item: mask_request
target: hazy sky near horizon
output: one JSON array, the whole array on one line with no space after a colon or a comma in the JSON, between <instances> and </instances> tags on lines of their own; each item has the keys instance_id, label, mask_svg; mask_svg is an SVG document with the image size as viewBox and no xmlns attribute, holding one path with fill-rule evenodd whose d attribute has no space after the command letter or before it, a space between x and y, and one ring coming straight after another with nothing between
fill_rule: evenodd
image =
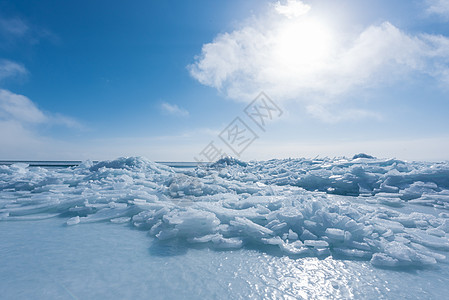
<instances>
[{"instance_id":1,"label":"hazy sky near horizon","mask_svg":"<svg viewBox=\"0 0 449 300\"><path fill-rule=\"evenodd\" d=\"M394 157L410 160L449 160L449 0L424 0L370 1L366 0L264 1L107 1L0 1L0 159L67 159L111 159L120 156L143 156L156 161L193 161L211 141L226 153L233 154L218 136L238 116L258 137L240 154L243 160L292 157L339 156L363 152L380 157ZM283 111L281 116L268 121L263 131L245 114L244 108L262 91Z\"/></svg>"}]
</instances>

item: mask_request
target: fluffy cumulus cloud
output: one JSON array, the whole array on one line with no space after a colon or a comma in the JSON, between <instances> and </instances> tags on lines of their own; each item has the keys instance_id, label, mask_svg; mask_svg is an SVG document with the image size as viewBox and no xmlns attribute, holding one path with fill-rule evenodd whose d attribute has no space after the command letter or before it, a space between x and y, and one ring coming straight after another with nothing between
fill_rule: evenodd
<instances>
[{"instance_id":1,"label":"fluffy cumulus cloud","mask_svg":"<svg viewBox=\"0 0 449 300\"><path fill-rule=\"evenodd\" d=\"M250 19L245 24L231 32L220 34L210 43L203 45L201 53L188 68L192 76L202 84L216 88L229 98L242 101L249 101L262 90L274 98L280 100L323 101L328 98L335 102L343 95L356 89L374 87L384 83L398 81L415 74L423 74L445 84L449 83L449 38L441 35L407 33L387 21L364 28L355 33L334 32L332 26L328 25L315 14L310 14L310 7L299 1L289 0L283 4L277 3L271 6L271 11L264 15Z\"/></svg>"},{"instance_id":2,"label":"fluffy cumulus cloud","mask_svg":"<svg viewBox=\"0 0 449 300\"><path fill-rule=\"evenodd\" d=\"M428 7L427 10L428 13L433 14L440 15L444 17L449 18L449 0L427 0Z\"/></svg>"},{"instance_id":3,"label":"fluffy cumulus cloud","mask_svg":"<svg viewBox=\"0 0 449 300\"><path fill-rule=\"evenodd\" d=\"M160 107L163 113L175 116L185 117L189 116L189 112L175 104L171 104L166 102L163 102Z\"/></svg>"}]
</instances>

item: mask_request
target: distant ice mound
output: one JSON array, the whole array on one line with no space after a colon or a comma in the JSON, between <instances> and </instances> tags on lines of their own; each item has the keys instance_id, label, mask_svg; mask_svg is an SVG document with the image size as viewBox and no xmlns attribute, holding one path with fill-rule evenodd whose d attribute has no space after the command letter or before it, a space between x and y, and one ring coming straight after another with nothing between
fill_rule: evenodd
<instances>
[{"instance_id":1,"label":"distant ice mound","mask_svg":"<svg viewBox=\"0 0 449 300\"><path fill-rule=\"evenodd\" d=\"M212 167L224 167L229 166L236 165L240 166L245 167L248 165L247 163L230 156L226 156L226 157L221 158L215 162L210 165Z\"/></svg>"},{"instance_id":2,"label":"distant ice mound","mask_svg":"<svg viewBox=\"0 0 449 300\"><path fill-rule=\"evenodd\" d=\"M114 160L101 161L91 166L90 169L92 171L97 171L101 168L115 169L136 170L150 170L154 171L159 172L170 170L166 166L155 163L145 158L141 157L121 157Z\"/></svg>"},{"instance_id":3,"label":"distant ice mound","mask_svg":"<svg viewBox=\"0 0 449 300\"><path fill-rule=\"evenodd\" d=\"M355 155L354 154L353 159L363 158L368 159L374 159L376 158L372 156L364 153L360 153Z\"/></svg>"},{"instance_id":4,"label":"distant ice mound","mask_svg":"<svg viewBox=\"0 0 449 300\"><path fill-rule=\"evenodd\" d=\"M235 159L227 158L209 166L189 170L170 168L142 158L132 157L94 163L87 162L76 168L38 168L25 165L0 166L0 220L36 220L58 216L65 218L67 226L95 222L127 223L146 231L159 242L187 247L201 245L221 250L249 247L258 248L265 252L298 257L311 256L370 260L373 265L381 267L422 267L448 261L445 254L449 251L449 163L404 162L399 160L363 159L290 159L245 163Z\"/></svg>"}]
</instances>

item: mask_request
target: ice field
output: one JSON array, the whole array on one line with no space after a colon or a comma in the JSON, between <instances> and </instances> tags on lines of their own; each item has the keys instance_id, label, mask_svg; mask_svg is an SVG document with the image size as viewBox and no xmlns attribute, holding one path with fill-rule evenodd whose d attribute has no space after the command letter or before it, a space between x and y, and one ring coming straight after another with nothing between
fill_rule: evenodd
<instances>
[{"instance_id":1,"label":"ice field","mask_svg":"<svg viewBox=\"0 0 449 300\"><path fill-rule=\"evenodd\" d=\"M197 168L172 168L140 158L123 158L95 163L87 162L72 168L52 168L30 167L24 164L0 166L0 279L0 289L9 298L67 299L130 298L282 298L403 298L442 299L449 291L449 163L407 162L394 159L375 159L363 154L353 158L293 159L247 162L227 158L210 165Z\"/></svg>"}]
</instances>

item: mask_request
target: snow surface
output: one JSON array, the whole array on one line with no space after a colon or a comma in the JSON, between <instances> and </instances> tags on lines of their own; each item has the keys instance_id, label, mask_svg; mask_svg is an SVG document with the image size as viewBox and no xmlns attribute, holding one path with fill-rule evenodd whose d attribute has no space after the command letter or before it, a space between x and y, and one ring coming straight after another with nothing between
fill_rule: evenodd
<instances>
[{"instance_id":1,"label":"snow surface","mask_svg":"<svg viewBox=\"0 0 449 300\"><path fill-rule=\"evenodd\" d=\"M449 248L449 163L406 162L394 159L377 159L362 155L355 158L273 160L262 162L242 162L228 157L206 167L191 169L178 169L160 165L142 158L121 158L94 164L88 161L77 167L69 168L41 168L18 164L0 167L0 221L35 220L58 217L66 218L66 226L79 226L86 223L103 222L127 224L146 231L160 243L173 243L188 248L206 247L214 250L254 249L271 255L291 257L309 257L364 260L377 267L388 268L417 268L447 263L446 255Z\"/></svg>"}]
</instances>

